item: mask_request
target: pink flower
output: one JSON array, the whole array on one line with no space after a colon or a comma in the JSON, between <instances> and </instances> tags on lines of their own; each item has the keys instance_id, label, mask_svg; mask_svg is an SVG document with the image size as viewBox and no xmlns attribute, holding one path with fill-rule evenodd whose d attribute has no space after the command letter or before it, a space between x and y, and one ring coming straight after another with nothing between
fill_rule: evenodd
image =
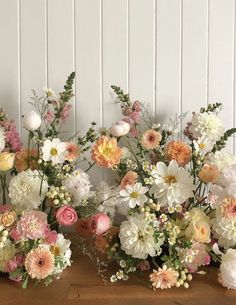
<instances>
[{"instance_id":1,"label":"pink flower","mask_svg":"<svg viewBox=\"0 0 236 305\"><path fill-rule=\"evenodd\" d=\"M24 264L25 257L22 255L16 255L14 259L14 260L16 263L18 267L22 267Z\"/></svg>"},{"instance_id":2,"label":"pink flower","mask_svg":"<svg viewBox=\"0 0 236 305\"><path fill-rule=\"evenodd\" d=\"M70 113L70 111L72 107L71 105L67 104L63 107L63 108L61 112L61 120L64 122L68 117Z\"/></svg>"},{"instance_id":3,"label":"pink flower","mask_svg":"<svg viewBox=\"0 0 236 305\"><path fill-rule=\"evenodd\" d=\"M17 229L21 237L30 239L34 239L45 238L45 234L47 230L48 226L47 219L47 214L43 212L39 211L31 211L22 216L21 218L17 225Z\"/></svg>"},{"instance_id":4,"label":"pink flower","mask_svg":"<svg viewBox=\"0 0 236 305\"><path fill-rule=\"evenodd\" d=\"M145 260L144 260L140 262L137 266L138 269L143 272L143 271L147 271L150 270L150 265L149 261Z\"/></svg>"},{"instance_id":5,"label":"pink flower","mask_svg":"<svg viewBox=\"0 0 236 305\"><path fill-rule=\"evenodd\" d=\"M131 107L127 107L122 110L122 114L125 116L130 116L132 112L132 108Z\"/></svg>"},{"instance_id":6,"label":"pink flower","mask_svg":"<svg viewBox=\"0 0 236 305\"><path fill-rule=\"evenodd\" d=\"M137 138L139 134L138 130L134 127L130 129L130 133L132 137Z\"/></svg>"},{"instance_id":7,"label":"pink flower","mask_svg":"<svg viewBox=\"0 0 236 305\"><path fill-rule=\"evenodd\" d=\"M22 277L20 276L15 276L17 277L11 276L10 275L9 279L18 283L20 283L22 281Z\"/></svg>"},{"instance_id":8,"label":"pink flower","mask_svg":"<svg viewBox=\"0 0 236 305\"><path fill-rule=\"evenodd\" d=\"M19 135L16 129L16 126L13 121L5 120L0 122L0 126L3 127L3 128L5 132L6 151L15 152L20 151L22 147L22 144L21 144Z\"/></svg>"},{"instance_id":9,"label":"pink flower","mask_svg":"<svg viewBox=\"0 0 236 305\"><path fill-rule=\"evenodd\" d=\"M56 218L59 224L62 225L66 226L70 226L77 222L78 218L76 211L70 206L66 205L60 208L59 208L56 214Z\"/></svg>"},{"instance_id":10,"label":"pink flower","mask_svg":"<svg viewBox=\"0 0 236 305\"><path fill-rule=\"evenodd\" d=\"M158 288L163 289L165 289L170 288L176 284L177 280L179 275L177 271L171 268L167 268L166 264L165 266L164 264L163 268L158 268L158 270L153 270L153 273L150 274L150 280L152 284L154 290Z\"/></svg>"},{"instance_id":11,"label":"pink flower","mask_svg":"<svg viewBox=\"0 0 236 305\"><path fill-rule=\"evenodd\" d=\"M48 124L51 124L54 118L54 115L52 111L50 110L48 110L44 117L44 118Z\"/></svg>"},{"instance_id":12,"label":"pink flower","mask_svg":"<svg viewBox=\"0 0 236 305\"><path fill-rule=\"evenodd\" d=\"M16 241L20 240L21 235L19 231L15 228L13 228L10 233L11 238L15 241Z\"/></svg>"},{"instance_id":13,"label":"pink flower","mask_svg":"<svg viewBox=\"0 0 236 305\"><path fill-rule=\"evenodd\" d=\"M133 120L134 123L138 123L140 120L140 112L135 111L128 117Z\"/></svg>"},{"instance_id":14,"label":"pink flower","mask_svg":"<svg viewBox=\"0 0 236 305\"><path fill-rule=\"evenodd\" d=\"M89 226L92 232L96 235L100 235L104 233L110 228L111 224L110 218L104 213L99 213L93 216L89 219Z\"/></svg>"},{"instance_id":15,"label":"pink flower","mask_svg":"<svg viewBox=\"0 0 236 305\"><path fill-rule=\"evenodd\" d=\"M14 259L13 260L9 260L6 265L5 270L5 272L9 273L15 271L17 268L17 264Z\"/></svg>"},{"instance_id":16,"label":"pink flower","mask_svg":"<svg viewBox=\"0 0 236 305\"><path fill-rule=\"evenodd\" d=\"M57 232L55 230L51 231L50 230L46 232L45 240L48 244L52 245L56 243L57 237Z\"/></svg>"},{"instance_id":17,"label":"pink flower","mask_svg":"<svg viewBox=\"0 0 236 305\"><path fill-rule=\"evenodd\" d=\"M143 110L141 105L139 101L135 101L133 104L133 109L137 112L142 112L142 110Z\"/></svg>"}]
</instances>

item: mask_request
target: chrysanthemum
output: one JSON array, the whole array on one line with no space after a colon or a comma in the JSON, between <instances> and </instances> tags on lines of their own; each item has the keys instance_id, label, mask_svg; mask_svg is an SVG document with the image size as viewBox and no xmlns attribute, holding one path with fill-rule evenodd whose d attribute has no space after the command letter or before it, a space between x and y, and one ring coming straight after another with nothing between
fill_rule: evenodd
<instances>
[{"instance_id":1,"label":"chrysanthemum","mask_svg":"<svg viewBox=\"0 0 236 305\"><path fill-rule=\"evenodd\" d=\"M166 156L167 160L175 160L180 166L184 166L190 161L192 152L191 148L188 145L181 141L172 141L168 143L166 149Z\"/></svg>"},{"instance_id":2,"label":"chrysanthemum","mask_svg":"<svg viewBox=\"0 0 236 305\"><path fill-rule=\"evenodd\" d=\"M3 128L1 126L0 129L0 152L2 152L5 147L5 133Z\"/></svg>"},{"instance_id":3,"label":"chrysanthemum","mask_svg":"<svg viewBox=\"0 0 236 305\"><path fill-rule=\"evenodd\" d=\"M123 188L120 192L122 202L123 201L128 202L128 204L130 208L134 208L136 206L140 206L144 204L147 200L147 196L144 194L148 191L148 187L143 187L141 183L137 183L133 185L127 185L124 190Z\"/></svg>"},{"instance_id":4,"label":"chrysanthemum","mask_svg":"<svg viewBox=\"0 0 236 305\"><path fill-rule=\"evenodd\" d=\"M146 259L149 255L153 257L161 252L161 247L163 243L163 239L159 239L158 241L154 239L154 230L147 220L141 213L140 215L136 215L128 217L128 220L122 222L120 229L119 236L122 250L124 250L127 255L131 255L132 257L142 259Z\"/></svg>"},{"instance_id":5,"label":"chrysanthemum","mask_svg":"<svg viewBox=\"0 0 236 305\"><path fill-rule=\"evenodd\" d=\"M43 247L39 247L35 249L33 249L26 255L25 262L25 268L28 273L32 279L36 278L37 279L43 279L47 277L53 273L54 267L54 262L55 262L53 254L51 253L49 249Z\"/></svg>"},{"instance_id":6,"label":"chrysanthemum","mask_svg":"<svg viewBox=\"0 0 236 305\"><path fill-rule=\"evenodd\" d=\"M116 138L110 138L105 136L101 136L96 142L93 146L92 151L92 158L98 165L109 168L117 164L119 164L121 156L122 156L122 151L120 147L118 147Z\"/></svg>"},{"instance_id":7,"label":"chrysanthemum","mask_svg":"<svg viewBox=\"0 0 236 305\"><path fill-rule=\"evenodd\" d=\"M133 185L137 182L138 176L138 174L137 173L133 171L130 171L126 173L122 179L121 183L120 184L120 188L123 189L128 185Z\"/></svg>"},{"instance_id":8,"label":"chrysanthemum","mask_svg":"<svg viewBox=\"0 0 236 305\"><path fill-rule=\"evenodd\" d=\"M66 142L66 148L67 152L66 159L67 160L71 162L75 161L79 156L80 152L80 148L79 147L76 143L72 142L68 142L67 144Z\"/></svg>"},{"instance_id":9,"label":"chrysanthemum","mask_svg":"<svg viewBox=\"0 0 236 305\"><path fill-rule=\"evenodd\" d=\"M48 139L44 142L44 144L42 148L43 157L42 157L44 161L51 161L53 165L54 164L62 163L66 160L65 159L67 152L66 147L66 143L60 141L60 139L56 138L55 137L52 141Z\"/></svg>"},{"instance_id":10,"label":"chrysanthemum","mask_svg":"<svg viewBox=\"0 0 236 305\"><path fill-rule=\"evenodd\" d=\"M157 162L156 167L152 172L152 176L155 182L152 187L151 191L158 200L159 204L162 206L166 206L176 204L181 204L187 199L193 196L194 185L193 184L193 178L189 175L188 171L181 167L179 167L176 161L172 160L167 167L163 162Z\"/></svg>"},{"instance_id":11,"label":"chrysanthemum","mask_svg":"<svg viewBox=\"0 0 236 305\"><path fill-rule=\"evenodd\" d=\"M163 268L158 268L158 270L153 270L153 273L150 274L150 280L154 289L160 288L161 289L165 289L170 288L175 285L179 276L179 273L175 270L171 268L167 268L166 264L165 266L164 264Z\"/></svg>"},{"instance_id":12,"label":"chrysanthemum","mask_svg":"<svg viewBox=\"0 0 236 305\"><path fill-rule=\"evenodd\" d=\"M161 133L155 130L151 129L147 130L146 130L142 136L141 142L143 147L149 150L152 149L154 149L158 147L162 138L162 137Z\"/></svg>"}]
</instances>

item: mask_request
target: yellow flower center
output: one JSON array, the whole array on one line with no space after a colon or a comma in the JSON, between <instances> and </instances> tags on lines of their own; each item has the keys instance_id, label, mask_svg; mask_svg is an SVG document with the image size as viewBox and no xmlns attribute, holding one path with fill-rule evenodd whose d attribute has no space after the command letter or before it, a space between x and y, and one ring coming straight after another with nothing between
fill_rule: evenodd
<instances>
[{"instance_id":1,"label":"yellow flower center","mask_svg":"<svg viewBox=\"0 0 236 305\"><path fill-rule=\"evenodd\" d=\"M130 195L131 198L135 199L139 197L139 193L134 191L134 193L133 191Z\"/></svg>"},{"instance_id":2,"label":"yellow flower center","mask_svg":"<svg viewBox=\"0 0 236 305\"><path fill-rule=\"evenodd\" d=\"M103 155L108 156L111 154L112 150L109 146L106 146L103 150Z\"/></svg>"},{"instance_id":3,"label":"yellow flower center","mask_svg":"<svg viewBox=\"0 0 236 305\"><path fill-rule=\"evenodd\" d=\"M52 246L50 248L51 253L56 256L59 256L60 254L60 247L56 245Z\"/></svg>"},{"instance_id":4,"label":"yellow flower center","mask_svg":"<svg viewBox=\"0 0 236 305\"><path fill-rule=\"evenodd\" d=\"M204 149L206 145L204 143L200 143L199 145L200 149Z\"/></svg>"},{"instance_id":5,"label":"yellow flower center","mask_svg":"<svg viewBox=\"0 0 236 305\"><path fill-rule=\"evenodd\" d=\"M55 156L59 153L58 152L56 148L51 148L50 154L52 155L50 156Z\"/></svg>"},{"instance_id":6,"label":"yellow flower center","mask_svg":"<svg viewBox=\"0 0 236 305\"><path fill-rule=\"evenodd\" d=\"M176 182L177 181L175 176L169 175L167 176L166 176L164 180L165 180L166 183L171 184Z\"/></svg>"}]
</instances>

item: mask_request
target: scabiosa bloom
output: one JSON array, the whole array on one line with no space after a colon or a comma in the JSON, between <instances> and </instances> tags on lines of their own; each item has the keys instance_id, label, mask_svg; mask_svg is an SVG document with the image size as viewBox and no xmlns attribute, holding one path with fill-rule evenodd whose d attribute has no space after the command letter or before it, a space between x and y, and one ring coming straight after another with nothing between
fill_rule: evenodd
<instances>
[{"instance_id":1,"label":"scabiosa bloom","mask_svg":"<svg viewBox=\"0 0 236 305\"><path fill-rule=\"evenodd\" d=\"M153 269L153 273L150 274L150 280L152 284L152 286L154 290L158 288L163 289L172 288L170 287L175 286L176 283L179 276L179 273L175 270L171 268L167 268L166 264L165 266L164 264L163 268L158 268L158 270Z\"/></svg>"},{"instance_id":2,"label":"scabiosa bloom","mask_svg":"<svg viewBox=\"0 0 236 305\"><path fill-rule=\"evenodd\" d=\"M191 148L188 145L181 141L172 141L168 143L166 149L166 156L167 160L174 160L181 166L185 166L190 161L192 152Z\"/></svg>"},{"instance_id":3,"label":"scabiosa bloom","mask_svg":"<svg viewBox=\"0 0 236 305\"><path fill-rule=\"evenodd\" d=\"M53 254L51 253L49 249L43 247L39 247L35 249L33 249L26 255L25 262L25 268L28 273L31 277L33 279L35 278L40 280L45 278L52 274L54 269L54 264L55 262Z\"/></svg>"},{"instance_id":4,"label":"scabiosa bloom","mask_svg":"<svg viewBox=\"0 0 236 305\"><path fill-rule=\"evenodd\" d=\"M141 143L143 147L149 150L154 149L158 147L162 138L161 133L157 131L152 129L148 129L150 130L145 131L143 135L142 136Z\"/></svg>"},{"instance_id":5,"label":"scabiosa bloom","mask_svg":"<svg viewBox=\"0 0 236 305\"><path fill-rule=\"evenodd\" d=\"M48 139L44 142L44 144L42 148L43 157L42 157L44 161L51 161L54 165L59 163L63 163L65 160L65 159L67 152L66 147L66 143L60 141L60 139L56 138L55 137L52 141Z\"/></svg>"}]
</instances>

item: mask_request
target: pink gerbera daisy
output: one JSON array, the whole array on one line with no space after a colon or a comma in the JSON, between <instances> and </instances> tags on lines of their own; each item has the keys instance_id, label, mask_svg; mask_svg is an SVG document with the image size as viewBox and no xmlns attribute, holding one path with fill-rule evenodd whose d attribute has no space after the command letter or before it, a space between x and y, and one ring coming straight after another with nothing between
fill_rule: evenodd
<instances>
[{"instance_id":1,"label":"pink gerbera daisy","mask_svg":"<svg viewBox=\"0 0 236 305\"><path fill-rule=\"evenodd\" d=\"M157 131L152 129L148 129L150 130L145 131L143 135L142 136L141 143L143 147L149 150L154 149L158 147L162 138L162 135Z\"/></svg>"},{"instance_id":2,"label":"pink gerbera daisy","mask_svg":"<svg viewBox=\"0 0 236 305\"><path fill-rule=\"evenodd\" d=\"M43 279L51 275L54 269L54 258L53 254L49 251L49 249L41 247L37 247L39 248L33 249L27 254L25 261L25 268L28 273L31 277L32 279L36 278L37 279Z\"/></svg>"},{"instance_id":3,"label":"pink gerbera daisy","mask_svg":"<svg viewBox=\"0 0 236 305\"><path fill-rule=\"evenodd\" d=\"M157 270L153 270L153 273L150 274L150 280L152 283L153 288L156 289L156 288L165 289L170 288L176 284L179 274L177 271L171 268L167 268L166 264L165 266L164 264L163 268L158 268L158 272Z\"/></svg>"},{"instance_id":4,"label":"pink gerbera daisy","mask_svg":"<svg viewBox=\"0 0 236 305\"><path fill-rule=\"evenodd\" d=\"M80 149L78 145L76 143L72 142L68 142L66 146L67 153L66 157L66 161L67 160L71 162L74 161L78 158L80 153Z\"/></svg>"}]
</instances>

